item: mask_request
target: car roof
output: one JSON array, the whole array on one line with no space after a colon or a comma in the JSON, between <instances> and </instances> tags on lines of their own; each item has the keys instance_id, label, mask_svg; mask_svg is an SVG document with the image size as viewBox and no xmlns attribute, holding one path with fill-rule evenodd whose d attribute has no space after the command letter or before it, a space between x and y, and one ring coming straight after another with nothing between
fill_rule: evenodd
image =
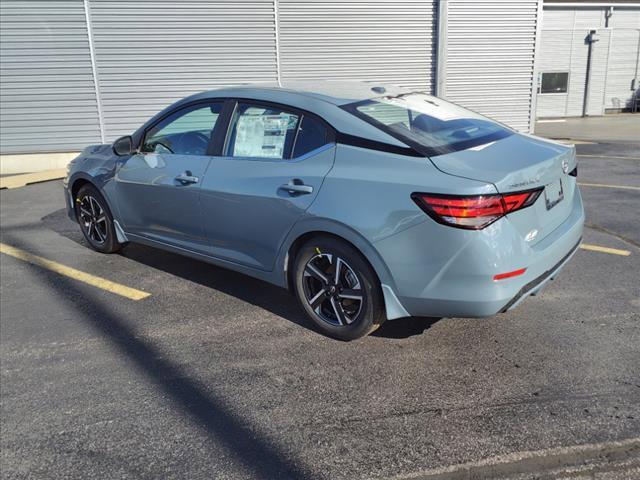
<instances>
[{"instance_id":1,"label":"car roof","mask_svg":"<svg viewBox=\"0 0 640 480\"><path fill-rule=\"evenodd\" d=\"M260 82L240 85L212 90L205 93L210 93L214 96L221 96L227 91L233 90L234 94L239 90L247 90L247 94L253 90L264 90L277 91L291 95L300 95L315 98L336 105L343 105L382 96L392 96L410 92L411 90L403 87L371 82L353 81L345 80L341 81L335 80L319 80L317 81L284 81L279 84L275 82Z\"/></svg>"},{"instance_id":2,"label":"car roof","mask_svg":"<svg viewBox=\"0 0 640 480\"><path fill-rule=\"evenodd\" d=\"M304 111L308 111L322 118L337 131L346 134L397 146L406 147L404 143L389 134L340 108L342 105L379 97L398 95L412 91L401 87L354 81L325 81L299 82L284 82L280 85L274 82L256 83L225 87L207 91L184 98L169 106L149 120L135 132L134 137L139 138L148 127L166 115L193 102L229 98L245 99L257 101L263 101L290 106Z\"/></svg>"}]
</instances>

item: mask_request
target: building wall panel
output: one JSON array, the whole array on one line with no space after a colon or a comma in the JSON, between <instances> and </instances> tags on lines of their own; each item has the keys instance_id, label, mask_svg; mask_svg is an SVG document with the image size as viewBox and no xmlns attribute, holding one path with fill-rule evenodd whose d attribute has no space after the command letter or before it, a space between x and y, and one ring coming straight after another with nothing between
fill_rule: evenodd
<instances>
[{"instance_id":1,"label":"building wall panel","mask_svg":"<svg viewBox=\"0 0 640 480\"><path fill-rule=\"evenodd\" d=\"M278 0L280 60L282 80L345 79L387 83L403 86L417 87L432 92L434 79L436 19L434 0L353 0L339 1L301 0Z\"/></svg>"},{"instance_id":2,"label":"building wall panel","mask_svg":"<svg viewBox=\"0 0 640 480\"><path fill-rule=\"evenodd\" d=\"M496 0L481 2L470 0L448 0L447 5L447 37L444 96L453 101L503 122L518 130L529 131L533 95L534 59L535 51L538 5L536 0L526 1Z\"/></svg>"},{"instance_id":3,"label":"building wall panel","mask_svg":"<svg viewBox=\"0 0 640 480\"><path fill-rule=\"evenodd\" d=\"M91 66L89 43L82 0L20 1L3 1L0 5L0 153L74 151L92 143L99 143L100 136L97 101Z\"/></svg>"},{"instance_id":4,"label":"building wall panel","mask_svg":"<svg viewBox=\"0 0 640 480\"><path fill-rule=\"evenodd\" d=\"M190 0L186 2L176 2L172 0L91 0L91 16L106 137L107 141L132 132L157 112L177 100L194 93L222 86L256 82L275 81L277 77L274 4L272 0Z\"/></svg>"}]
</instances>

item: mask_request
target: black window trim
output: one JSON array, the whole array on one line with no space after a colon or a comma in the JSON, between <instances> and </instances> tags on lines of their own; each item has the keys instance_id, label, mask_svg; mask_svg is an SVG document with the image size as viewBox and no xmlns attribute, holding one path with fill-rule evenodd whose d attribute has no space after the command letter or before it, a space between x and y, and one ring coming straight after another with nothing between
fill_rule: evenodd
<instances>
[{"instance_id":1,"label":"black window trim","mask_svg":"<svg viewBox=\"0 0 640 480\"><path fill-rule=\"evenodd\" d=\"M217 120L206 152L206 156L223 156L231 123L236 106L240 102L257 104L261 106L280 108L300 115L300 120L305 116L309 116L321 122L327 129L327 136L325 145L330 144L339 144L400 155L423 158L431 156L420 150L418 144L392 134L390 135L408 146L395 145L341 132L319 115L303 109L282 103L244 97L215 97L191 101L170 110L147 126L141 126L142 134L135 132L134 136L141 136L136 142L138 153L142 153L142 147L148 131L170 116L182 110L198 105L210 105L214 103L222 103L223 107ZM295 160L305 155L285 160ZM262 157L246 157L248 158L265 159ZM336 106L348 111L344 106ZM370 100L365 100L357 103L364 103ZM295 141L291 151L295 150ZM368 122L377 127L376 123ZM365 117L361 119L368 121Z\"/></svg>"},{"instance_id":2,"label":"black window trim","mask_svg":"<svg viewBox=\"0 0 640 480\"><path fill-rule=\"evenodd\" d=\"M446 146L432 147L426 146L407 137L391 129L386 125L359 111L358 107L369 104L377 100L373 98L339 106L344 110L379 129L385 133L408 145L418 156L433 157L467 149L496 141L505 138L514 134L513 130L495 121L495 123L505 129L479 138L456 142Z\"/></svg>"}]
</instances>

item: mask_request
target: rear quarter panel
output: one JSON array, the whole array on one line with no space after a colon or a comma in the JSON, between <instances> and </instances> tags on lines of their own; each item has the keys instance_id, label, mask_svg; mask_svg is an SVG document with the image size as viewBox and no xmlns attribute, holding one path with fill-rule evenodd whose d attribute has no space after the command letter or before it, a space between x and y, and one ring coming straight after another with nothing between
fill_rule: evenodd
<instances>
[{"instance_id":1,"label":"rear quarter panel","mask_svg":"<svg viewBox=\"0 0 640 480\"><path fill-rule=\"evenodd\" d=\"M311 217L343 225L363 239L385 264L385 258L377 251L376 244L414 226L427 222L434 236L424 238L424 248L441 241L438 234L442 229L417 206L410 197L413 192L472 194L496 193L495 187L491 184L445 174L436 169L427 158L410 157L345 145L338 145L334 166L325 179L320 193L308 212ZM377 272L383 282L393 286L395 280L382 278L389 269L380 267L383 272ZM411 252L405 252L406 261L411 261ZM458 230L454 230L458 237L463 237Z\"/></svg>"}]
</instances>

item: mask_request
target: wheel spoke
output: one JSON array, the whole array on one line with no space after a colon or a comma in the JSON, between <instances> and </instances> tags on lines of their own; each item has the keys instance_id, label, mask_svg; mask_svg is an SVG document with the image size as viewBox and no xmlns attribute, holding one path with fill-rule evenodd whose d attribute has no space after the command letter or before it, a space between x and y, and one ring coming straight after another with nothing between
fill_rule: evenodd
<instances>
[{"instance_id":1,"label":"wheel spoke","mask_svg":"<svg viewBox=\"0 0 640 480\"><path fill-rule=\"evenodd\" d=\"M96 212L94 203L94 199L92 197L88 197L89 205L93 216L97 215L96 214Z\"/></svg>"},{"instance_id":2,"label":"wheel spoke","mask_svg":"<svg viewBox=\"0 0 640 480\"><path fill-rule=\"evenodd\" d=\"M104 215L100 217L96 220L96 224L98 224L106 221L106 217Z\"/></svg>"},{"instance_id":3,"label":"wheel spoke","mask_svg":"<svg viewBox=\"0 0 640 480\"><path fill-rule=\"evenodd\" d=\"M305 268L305 272L321 281L324 285L329 283L328 278L313 265L310 263L308 263Z\"/></svg>"},{"instance_id":4,"label":"wheel spoke","mask_svg":"<svg viewBox=\"0 0 640 480\"><path fill-rule=\"evenodd\" d=\"M363 295L361 290L349 289L344 289L338 293L338 297L340 298L356 300L361 301L363 300Z\"/></svg>"},{"instance_id":5,"label":"wheel spoke","mask_svg":"<svg viewBox=\"0 0 640 480\"><path fill-rule=\"evenodd\" d=\"M326 294L327 292L323 289L322 288L311 300L310 298L309 303L312 309L315 310L323 303L326 298Z\"/></svg>"},{"instance_id":6,"label":"wheel spoke","mask_svg":"<svg viewBox=\"0 0 640 480\"><path fill-rule=\"evenodd\" d=\"M91 239L96 240L96 234L94 233L94 229L95 227L93 223L91 221L88 226L88 234Z\"/></svg>"},{"instance_id":7,"label":"wheel spoke","mask_svg":"<svg viewBox=\"0 0 640 480\"><path fill-rule=\"evenodd\" d=\"M92 213L84 207L82 206L80 206L80 212L89 217L91 217Z\"/></svg>"},{"instance_id":8,"label":"wheel spoke","mask_svg":"<svg viewBox=\"0 0 640 480\"><path fill-rule=\"evenodd\" d=\"M93 226L95 232L96 232L98 239L97 239L100 243L104 242L105 238L103 234L100 231L96 223Z\"/></svg>"},{"instance_id":9,"label":"wheel spoke","mask_svg":"<svg viewBox=\"0 0 640 480\"><path fill-rule=\"evenodd\" d=\"M344 311L340 302L335 299L335 297L331 297L330 302L332 306L338 322L342 326L348 324L349 322Z\"/></svg>"},{"instance_id":10,"label":"wheel spoke","mask_svg":"<svg viewBox=\"0 0 640 480\"><path fill-rule=\"evenodd\" d=\"M343 262L341 258L337 256L336 262L335 277L334 281L337 286L339 283L340 278L341 268Z\"/></svg>"}]
</instances>

